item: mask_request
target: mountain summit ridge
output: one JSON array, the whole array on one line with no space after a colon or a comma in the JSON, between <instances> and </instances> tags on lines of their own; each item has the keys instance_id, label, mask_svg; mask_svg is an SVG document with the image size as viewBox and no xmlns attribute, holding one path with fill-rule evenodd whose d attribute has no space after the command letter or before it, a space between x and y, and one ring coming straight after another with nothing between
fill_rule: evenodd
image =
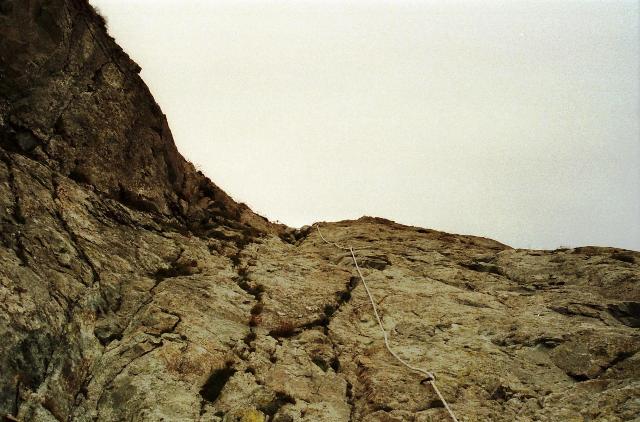
<instances>
[{"instance_id":1,"label":"mountain summit ridge","mask_svg":"<svg viewBox=\"0 0 640 422\"><path fill-rule=\"evenodd\" d=\"M165 117L138 74L140 69L108 35L104 22L86 0L0 0L0 336L0 413L6 420L35 421L360 421L445 421L449 417L433 391L387 352L364 288L356 274L350 253L328 246L312 227L294 229L270 222L228 196L178 153ZM617 248L589 247L542 251L515 249L493 240L401 225L382 218L364 217L357 220L319 224L328 240L354 247L394 349L403 359L435 373L442 393L461 421L634 421L640 413L640 253Z\"/></svg>"}]
</instances>

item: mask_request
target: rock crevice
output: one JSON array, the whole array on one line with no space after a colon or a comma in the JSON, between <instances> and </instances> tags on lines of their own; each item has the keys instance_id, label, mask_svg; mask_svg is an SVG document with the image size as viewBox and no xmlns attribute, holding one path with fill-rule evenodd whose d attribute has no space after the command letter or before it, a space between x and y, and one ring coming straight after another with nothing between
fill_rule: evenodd
<instances>
[{"instance_id":1,"label":"rock crevice","mask_svg":"<svg viewBox=\"0 0 640 422\"><path fill-rule=\"evenodd\" d=\"M164 116L138 74L140 70L108 35L104 22L86 0L4 0L0 2L0 332L0 415L11 421L97 421L146 420L295 422L302 421L439 421L448 418L442 404L419 377L390 357L350 257L327 245L310 226L297 230L269 222L230 198L179 154ZM633 420L640 412L639 331L640 253L613 248L593 247L539 251L513 249L494 240L405 226L380 218L364 217L357 220L322 224L324 236L342 244L354 244L395 350L408 361L436 373L441 390L461 421L484 421Z\"/></svg>"}]
</instances>

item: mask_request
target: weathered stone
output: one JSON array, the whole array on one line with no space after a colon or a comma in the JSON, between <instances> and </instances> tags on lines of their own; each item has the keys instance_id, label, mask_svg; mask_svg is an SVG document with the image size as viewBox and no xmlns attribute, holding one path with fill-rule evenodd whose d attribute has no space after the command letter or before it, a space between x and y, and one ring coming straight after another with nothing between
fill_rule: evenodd
<instances>
[{"instance_id":1,"label":"weathered stone","mask_svg":"<svg viewBox=\"0 0 640 422\"><path fill-rule=\"evenodd\" d=\"M611 367L636 354L640 349L640 334L630 337L628 333L613 331L609 332L602 330L596 333L589 330L576 333L566 342L555 348L550 355L552 361L569 375L579 380L583 380L595 378Z\"/></svg>"},{"instance_id":2,"label":"weathered stone","mask_svg":"<svg viewBox=\"0 0 640 422\"><path fill-rule=\"evenodd\" d=\"M72 421L169 420L269 422L326 421L444 421L448 415L428 382L390 356L350 253L325 243L311 225L298 230L271 223L230 198L178 154L162 113L138 75L139 69L108 36L104 23L85 0L0 1L0 367L0 415L24 421ZM640 253L610 248L589 247L551 251L516 250L492 240L400 225L380 218L365 217L358 220L320 224L326 239L353 246L394 351L406 361L435 373L440 390L461 421L633 421L640 412L638 304L640 300Z\"/></svg>"}]
</instances>

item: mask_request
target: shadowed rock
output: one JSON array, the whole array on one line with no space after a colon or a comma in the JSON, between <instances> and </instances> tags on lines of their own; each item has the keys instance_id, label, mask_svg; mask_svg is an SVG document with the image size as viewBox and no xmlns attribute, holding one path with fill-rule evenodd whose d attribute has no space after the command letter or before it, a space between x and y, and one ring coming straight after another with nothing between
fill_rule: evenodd
<instances>
[{"instance_id":1,"label":"shadowed rock","mask_svg":"<svg viewBox=\"0 0 640 422\"><path fill-rule=\"evenodd\" d=\"M25 421L114 421L129 420L230 421L234 420L305 421L446 421L443 404L421 377L402 366L387 352L366 293L348 254L325 243L310 226L299 230L272 224L225 194L178 153L165 118L138 74L140 69L109 37L103 20L85 0L0 0L0 338L0 417ZM354 247L394 350L407 361L436 373L443 394L462 421L633 420L640 412L638 305L640 301L640 253L609 248L589 247L551 251L515 250L494 240L405 226L378 217L322 224L327 239Z\"/></svg>"}]
</instances>

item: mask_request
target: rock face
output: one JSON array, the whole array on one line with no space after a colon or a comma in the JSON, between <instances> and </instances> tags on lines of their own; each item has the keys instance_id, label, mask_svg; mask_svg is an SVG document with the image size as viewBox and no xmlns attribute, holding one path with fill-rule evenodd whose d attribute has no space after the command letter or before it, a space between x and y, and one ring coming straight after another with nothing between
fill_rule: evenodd
<instances>
[{"instance_id":1,"label":"rock face","mask_svg":"<svg viewBox=\"0 0 640 422\"><path fill-rule=\"evenodd\" d=\"M106 33L104 23L85 0L1 0L0 9L0 415L24 421L446 421L448 417L431 386L388 354L362 282L357 276L349 253L325 243L314 228L295 230L272 224L227 196L178 154L163 115L137 74L139 69ZM517 250L491 240L404 226L382 219L364 218L320 225L327 239L353 245L394 348L405 360L436 373L441 391L461 421L640 421L640 252L590 247L549 251Z\"/></svg>"},{"instance_id":2,"label":"rock face","mask_svg":"<svg viewBox=\"0 0 640 422\"><path fill-rule=\"evenodd\" d=\"M178 153L163 114L138 75L140 69L114 42L106 33L104 21L85 0L18 1L2 0L0 4L0 56L2 63L0 70L0 124L3 128L0 143L5 150L29 156L57 173L94 188L105 196L127 204L131 208L172 216L193 228L208 224L208 219L226 219L233 223L253 221L253 225L261 226L265 224L246 207L236 203L200 173Z\"/></svg>"}]
</instances>

